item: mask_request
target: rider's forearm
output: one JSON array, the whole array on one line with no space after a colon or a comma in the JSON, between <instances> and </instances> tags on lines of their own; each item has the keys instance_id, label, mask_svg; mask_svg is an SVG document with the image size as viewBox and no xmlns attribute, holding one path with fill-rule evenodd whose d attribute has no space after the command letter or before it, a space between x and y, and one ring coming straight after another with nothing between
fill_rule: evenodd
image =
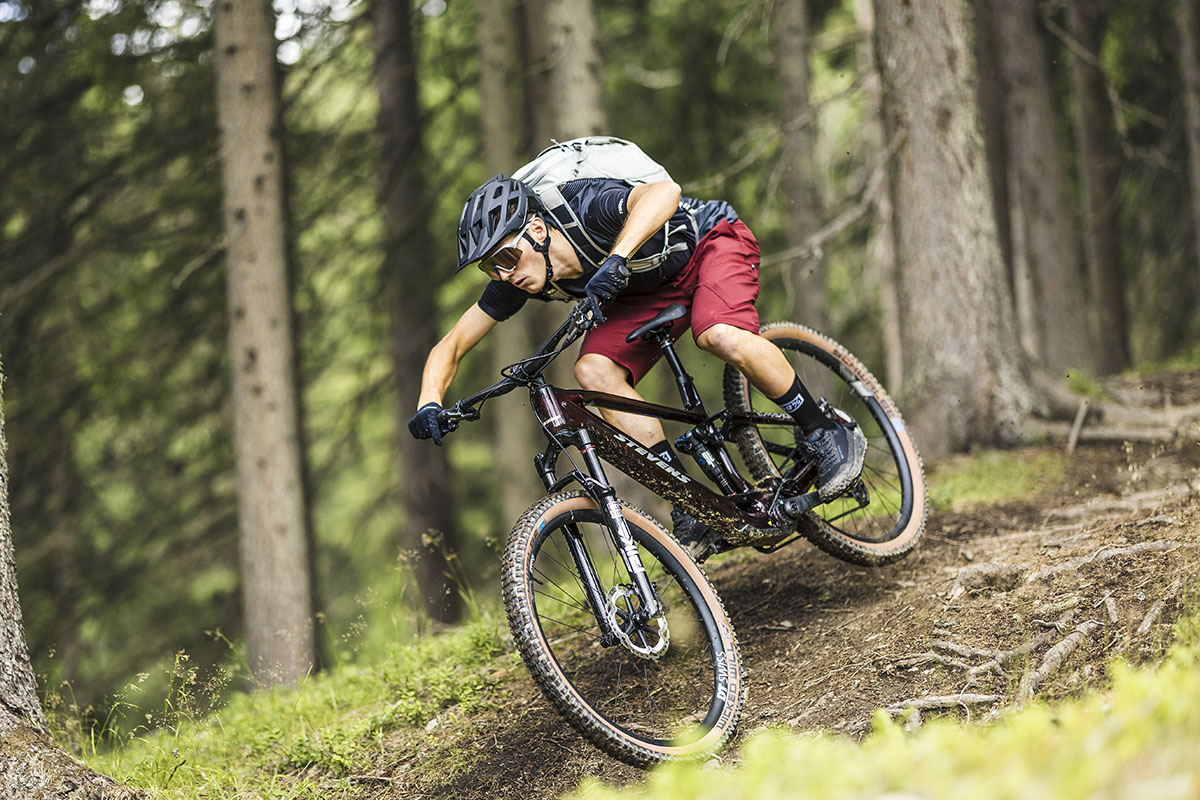
<instances>
[{"instance_id":1,"label":"rider's forearm","mask_svg":"<svg viewBox=\"0 0 1200 800\"><path fill-rule=\"evenodd\" d=\"M613 246L611 253L629 258L652 236L665 225L678 208L681 196L681 190L678 184L670 181L637 186L630 194L628 202L628 215L624 225Z\"/></svg>"},{"instance_id":2,"label":"rider's forearm","mask_svg":"<svg viewBox=\"0 0 1200 800\"><path fill-rule=\"evenodd\" d=\"M421 390L418 402L418 408L428 403L441 404L464 356L475 347L498 322L475 303L459 319L451 330L431 349L423 371Z\"/></svg>"},{"instance_id":3,"label":"rider's forearm","mask_svg":"<svg viewBox=\"0 0 1200 800\"><path fill-rule=\"evenodd\" d=\"M443 338L430 352L423 371L421 389L417 405L419 407L431 402L441 405L448 389L457 372L462 355L458 353L455 344Z\"/></svg>"}]
</instances>

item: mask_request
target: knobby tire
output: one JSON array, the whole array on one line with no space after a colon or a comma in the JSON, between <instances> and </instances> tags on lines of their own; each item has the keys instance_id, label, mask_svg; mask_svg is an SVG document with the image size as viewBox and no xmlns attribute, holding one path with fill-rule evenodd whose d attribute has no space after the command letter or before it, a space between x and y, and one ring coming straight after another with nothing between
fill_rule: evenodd
<instances>
[{"instance_id":1,"label":"knobby tire","mask_svg":"<svg viewBox=\"0 0 1200 800\"><path fill-rule=\"evenodd\" d=\"M830 338L810 328L789 321L764 324L759 332L781 349L815 398L825 398L857 421L869 441L862 482L870 498L865 508L856 508L859 502L846 496L806 513L796 529L821 549L845 561L866 566L882 566L904 557L916 546L924 530L928 505L921 457L896 406L876 378L854 355ZM788 453L795 445L799 432L785 425L737 425L729 432L754 480L777 477L794 462ZM724 398L729 411L777 413L780 409L756 391L739 371L727 365L724 376Z\"/></svg>"},{"instance_id":2,"label":"knobby tire","mask_svg":"<svg viewBox=\"0 0 1200 800\"><path fill-rule=\"evenodd\" d=\"M653 625L635 629L630 638L648 648L659 641L669 641L663 652L649 659L621 644L601 646L599 627L564 542L573 529L583 537L604 592L621 592L630 580L609 536L598 506L586 492L574 491L550 495L531 506L514 526L507 545L502 567L503 595L511 630L524 662L546 696L582 735L616 758L643 767L663 760L700 757L722 747L734 732L746 698L739 648L726 612L706 575L657 521L621 500L621 507L651 581L667 609L668 635L659 635Z\"/></svg>"}]
</instances>

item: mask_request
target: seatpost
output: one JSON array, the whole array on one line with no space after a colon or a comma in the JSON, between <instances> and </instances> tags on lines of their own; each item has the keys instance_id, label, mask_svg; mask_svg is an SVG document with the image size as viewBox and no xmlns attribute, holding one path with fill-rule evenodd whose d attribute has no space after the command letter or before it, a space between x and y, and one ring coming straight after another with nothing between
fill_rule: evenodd
<instances>
[{"instance_id":1,"label":"seatpost","mask_svg":"<svg viewBox=\"0 0 1200 800\"><path fill-rule=\"evenodd\" d=\"M685 410L691 411L698 410L707 415L701 399L695 387L693 379L686 371L676 352L672 341L666 331L659 331L656 339L662 350L675 379Z\"/></svg>"}]
</instances>

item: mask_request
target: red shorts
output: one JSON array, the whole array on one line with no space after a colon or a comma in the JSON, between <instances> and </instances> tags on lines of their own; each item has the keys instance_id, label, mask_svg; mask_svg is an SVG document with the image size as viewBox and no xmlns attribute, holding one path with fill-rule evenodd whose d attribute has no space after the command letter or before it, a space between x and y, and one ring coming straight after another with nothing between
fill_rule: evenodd
<instances>
[{"instance_id":1,"label":"red shorts","mask_svg":"<svg viewBox=\"0 0 1200 800\"><path fill-rule=\"evenodd\" d=\"M651 294L621 296L603 310L607 321L585 335L579 355L594 353L608 357L631 373L631 384L636 385L663 354L658 345L640 340L632 343L624 341L627 335L671 304L677 302L689 307L689 313L671 324L671 340L677 340L691 326L694 339L717 323L724 323L755 333L759 332L759 316L754 304L759 290L758 275L759 245L749 229L741 220L731 223L723 219L701 241L684 269L669 282Z\"/></svg>"}]
</instances>

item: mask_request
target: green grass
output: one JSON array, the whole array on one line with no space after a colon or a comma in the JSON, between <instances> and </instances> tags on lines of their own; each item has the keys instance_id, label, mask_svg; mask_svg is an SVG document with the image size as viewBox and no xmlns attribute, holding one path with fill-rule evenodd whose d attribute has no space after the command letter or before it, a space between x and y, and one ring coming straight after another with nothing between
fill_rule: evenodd
<instances>
[{"instance_id":1,"label":"green grass","mask_svg":"<svg viewBox=\"0 0 1200 800\"><path fill-rule=\"evenodd\" d=\"M985 505L1013 499L1033 499L1041 492L1060 487L1065 477L1065 456L1057 452L1043 450L989 451L945 459L928 471L929 493L935 509L962 511Z\"/></svg>"},{"instance_id":2,"label":"green grass","mask_svg":"<svg viewBox=\"0 0 1200 800\"><path fill-rule=\"evenodd\" d=\"M226 706L202 717L185 712L182 691L169 703L161 721L156 716L120 740L89 744L83 749L89 765L126 783L155 790L157 797L181 800L216 797L292 798L358 796L362 789L354 777L373 772L378 763L395 759L385 753L385 741L396 733L423 736L425 727L432 719L471 715L495 703L501 691L490 676L501 666L515 667L516 655L508 652L507 635L498 614L485 614L471 623L395 647L392 655L377 664L348 666L307 678L299 688L234 694Z\"/></svg>"}]
</instances>

